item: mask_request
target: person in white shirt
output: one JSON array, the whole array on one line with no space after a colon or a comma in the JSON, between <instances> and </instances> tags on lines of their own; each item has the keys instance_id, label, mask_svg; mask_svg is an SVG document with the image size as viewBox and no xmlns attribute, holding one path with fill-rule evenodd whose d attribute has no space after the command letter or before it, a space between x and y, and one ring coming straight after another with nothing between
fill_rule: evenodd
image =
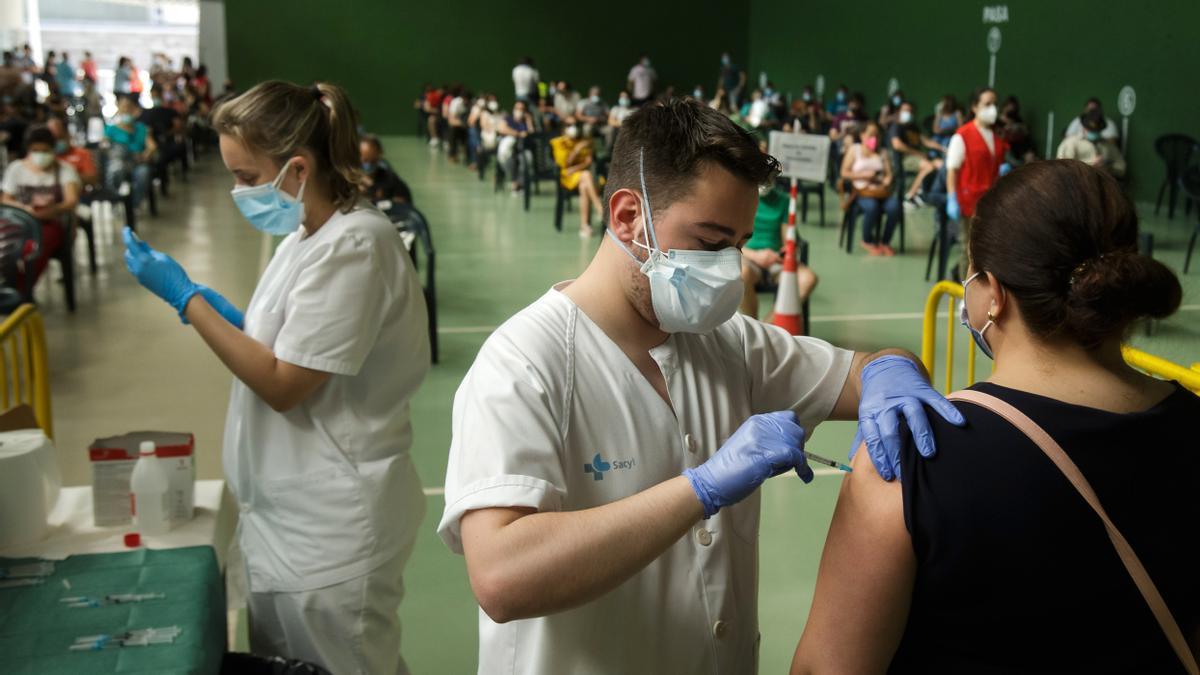
<instances>
[{"instance_id":1,"label":"person in white shirt","mask_svg":"<svg viewBox=\"0 0 1200 675\"><path fill-rule=\"evenodd\" d=\"M515 97L520 100L531 101L535 93L539 79L539 72L535 69L533 59L527 56L522 58L519 64L513 68L512 75Z\"/></svg>"},{"instance_id":2,"label":"person in white shirt","mask_svg":"<svg viewBox=\"0 0 1200 675\"><path fill-rule=\"evenodd\" d=\"M471 584L479 604L479 673L752 673L756 671L758 486L770 476L796 471L806 481L813 477L803 454L804 441L824 419L858 419L870 456L887 479L897 476L903 417L927 455L925 403L960 424L962 418L930 387L914 356L896 349L870 354L842 350L817 339L798 337L735 313L742 296L739 247L751 236L760 185L774 180L780 165L724 115L690 98L648 105L625 120L612 157L605 198L609 236L579 279L559 284L496 330L483 346L455 396L444 511L438 532L450 549L464 554Z\"/></svg>"},{"instance_id":3,"label":"person in white shirt","mask_svg":"<svg viewBox=\"0 0 1200 675\"><path fill-rule=\"evenodd\" d=\"M244 314L215 291L192 282L179 264L126 231L126 265L141 284L169 303L234 374L222 458L228 483L240 506L239 540L249 582L250 648L254 653L304 659L335 673L405 673L397 611L403 594L402 574L424 512L424 495L409 453L412 437L409 402L429 368L430 351L422 290L394 225L358 194L361 180L355 114L342 89L322 82L309 88L272 80L220 105L213 114L223 160L236 180L231 197L253 227L282 239Z\"/></svg>"},{"instance_id":4,"label":"person in white shirt","mask_svg":"<svg viewBox=\"0 0 1200 675\"><path fill-rule=\"evenodd\" d=\"M1098 111L1103 118L1105 124L1103 129L1100 133L1100 139L1115 144L1119 139L1118 127L1112 119L1104 115L1102 105L1098 98L1092 97L1087 100L1082 114L1072 119L1064 134L1064 139L1068 138L1085 136L1087 132L1082 123L1083 119L1094 111Z\"/></svg>"},{"instance_id":5,"label":"person in white shirt","mask_svg":"<svg viewBox=\"0 0 1200 675\"><path fill-rule=\"evenodd\" d=\"M657 80L657 73L651 66L649 55L642 55L638 63L632 67L627 77L629 90L632 95L632 102L635 107L639 107L650 101L653 97Z\"/></svg>"}]
</instances>

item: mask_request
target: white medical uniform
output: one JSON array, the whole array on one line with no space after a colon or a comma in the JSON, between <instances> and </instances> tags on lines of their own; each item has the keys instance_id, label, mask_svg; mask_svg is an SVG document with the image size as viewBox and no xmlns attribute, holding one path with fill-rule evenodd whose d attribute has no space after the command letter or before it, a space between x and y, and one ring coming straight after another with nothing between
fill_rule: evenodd
<instances>
[{"instance_id":1,"label":"white medical uniform","mask_svg":"<svg viewBox=\"0 0 1200 675\"><path fill-rule=\"evenodd\" d=\"M494 507L531 507L541 511L575 511L608 503L636 494L705 462L751 414L792 409L808 432L829 415L847 377L854 354L815 339L790 337L784 331L738 315L707 335L676 334L649 352L664 374L672 405L668 405L618 346L563 293L561 284L501 326L486 342L456 394L443 517L438 532L452 551L462 552L460 518L470 510ZM583 606L546 617L495 624L480 610L479 673L561 674L566 673L754 673L757 666L757 542L760 508L758 493L702 522L643 570L606 595Z\"/></svg>"},{"instance_id":2,"label":"white medical uniform","mask_svg":"<svg viewBox=\"0 0 1200 675\"><path fill-rule=\"evenodd\" d=\"M406 671L399 655L398 607L402 593L401 572L409 554L426 504L409 452L412 438L409 402L430 366L426 308L419 283L394 226L377 209L362 201L351 213L338 212L311 237L302 228L281 242L255 292L245 315L245 333L269 347L281 361L333 374L311 397L284 414L275 411L240 380L234 380L226 425L223 460L228 482L240 506L239 538L249 578L252 651L315 661L335 673L386 673Z\"/></svg>"}]
</instances>

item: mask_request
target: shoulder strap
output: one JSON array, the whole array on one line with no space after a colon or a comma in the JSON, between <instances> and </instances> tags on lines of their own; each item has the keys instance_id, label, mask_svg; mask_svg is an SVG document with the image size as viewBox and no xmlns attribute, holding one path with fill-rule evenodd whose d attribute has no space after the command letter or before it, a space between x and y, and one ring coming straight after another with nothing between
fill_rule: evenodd
<instances>
[{"instance_id":1,"label":"shoulder strap","mask_svg":"<svg viewBox=\"0 0 1200 675\"><path fill-rule=\"evenodd\" d=\"M1100 518L1116 551L1130 576L1138 588L1186 671L1192 675L1200 675L1200 668L1183 634L1162 597L1134 551L1109 517L1091 486L1078 468L1061 447L1047 432L1021 411L996 397L973 390L963 390L950 395L949 399L969 402L989 410L1003 418L1029 437L1058 468Z\"/></svg>"}]
</instances>

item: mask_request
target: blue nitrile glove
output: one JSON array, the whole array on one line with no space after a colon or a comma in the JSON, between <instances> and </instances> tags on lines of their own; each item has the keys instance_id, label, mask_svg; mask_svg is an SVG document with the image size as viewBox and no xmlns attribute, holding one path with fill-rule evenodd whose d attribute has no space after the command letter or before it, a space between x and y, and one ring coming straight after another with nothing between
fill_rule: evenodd
<instances>
[{"instance_id":1,"label":"blue nitrile glove","mask_svg":"<svg viewBox=\"0 0 1200 675\"><path fill-rule=\"evenodd\" d=\"M199 293L211 307L232 325L240 330L244 328L244 313L219 293L209 287L202 285L198 285ZM184 317L184 324L189 323Z\"/></svg>"},{"instance_id":2,"label":"blue nitrile glove","mask_svg":"<svg viewBox=\"0 0 1200 675\"><path fill-rule=\"evenodd\" d=\"M952 220L959 220L961 216L961 212L955 192L948 192L947 197L946 212L948 217Z\"/></svg>"},{"instance_id":3,"label":"blue nitrile glove","mask_svg":"<svg viewBox=\"0 0 1200 675\"><path fill-rule=\"evenodd\" d=\"M127 226L122 233L126 247L124 256L127 268L143 286L172 306L183 320L183 312L192 296L200 292L201 287L190 280L181 266L169 256L153 249L145 242L137 238Z\"/></svg>"},{"instance_id":4,"label":"blue nitrile glove","mask_svg":"<svg viewBox=\"0 0 1200 675\"><path fill-rule=\"evenodd\" d=\"M960 426L965 425L965 419L955 407L933 388L913 361L899 355L888 355L872 361L865 366L862 373L862 392L859 407L859 426L850 454L852 458L861 443L865 441L872 462L882 478L889 481L900 475L899 455L904 441L900 433L900 421L902 415L922 457L932 457L936 452L931 430L923 406L928 405L950 423Z\"/></svg>"},{"instance_id":5,"label":"blue nitrile glove","mask_svg":"<svg viewBox=\"0 0 1200 675\"><path fill-rule=\"evenodd\" d=\"M807 464L803 450L805 432L791 411L754 415L744 422L716 453L700 466L683 471L704 508L705 519L715 515L721 508L735 504L748 496L769 478L794 469L806 484L813 479L813 471Z\"/></svg>"},{"instance_id":6,"label":"blue nitrile glove","mask_svg":"<svg viewBox=\"0 0 1200 675\"><path fill-rule=\"evenodd\" d=\"M1010 172L1014 168L1009 162L1005 162L1000 165L999 170L999 175L1004 176Z\"/></svg>"}]
</instances>

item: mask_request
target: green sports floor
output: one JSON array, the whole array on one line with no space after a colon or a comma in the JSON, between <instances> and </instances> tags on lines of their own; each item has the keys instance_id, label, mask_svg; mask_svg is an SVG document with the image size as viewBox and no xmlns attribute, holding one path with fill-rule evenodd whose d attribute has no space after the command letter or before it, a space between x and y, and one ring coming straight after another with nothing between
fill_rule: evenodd
<instances>
[{"instance_id":1,"label":"green sports floor","mask_svg":"<svg viewBox=\"0 0 1200 675\"><path fill-rule=\"evenodd\" d=\"M461 557L450 554L436 535L449 439L451 399L487 333L558 281L576 276L601 241L576 237L577 212L566 213L563 233L553 231L553 190L548 182L527 213L520 198L492 191L491 173L484 182L415 138L386 138L387 156L414 191L416 203L428 218L437 252L441 362L433 368L413 404L415 459L427 492L428 513L406 576L403 652L415 673L475 673L477 613ZM81 273L78 312L68 315L52 271L36 292L46 318L57 442L66 484L86 484L91 480L85 450L95 437L146 428L195 432L200 478L220 478L220 445L231 377L190 328L181 326L171 310L139 288L124 269L118 237L101 245L101 269L95 277ZM891 346L920 352L921 314L930 285L923 278L933 227L929 209L908 213L906 253L890 259L868 257L857 248L852 256L837 248L837 201L827 196L826 228L818 229L815 203L799 233L811 243L810 264L822 279L811 301L812 335L845 347L868 351ZM838 488L838 477L824 474L807 487L791 477L768 482L762 503L760 613L763 673L784 672L803 627L821 550ZM244 308L271 246L241 219L227 194L232 182L214 152L200 161L189 182L177 185L156 219L143 218L142 235L149 243L176 257L196 280L216 288ZM1200 361L1200 262L1184 280L1184 311L1146 331L1140 326L1130 340L1136 346L1181 364ZM1141 206L1144 227L1155 234L1157 257L1179 271L1196 213L1185 217L1180 206L1173 221L1152 216L1152 207ZM852 423L822 425L809 446L821 455L845 456L854 433ZM959 330L958 355L964 354L965 333ZM762 297L763 314L770 310L771 297ZM934 381L942 383L943 362Z\"/></svg>"}]
</instances>

